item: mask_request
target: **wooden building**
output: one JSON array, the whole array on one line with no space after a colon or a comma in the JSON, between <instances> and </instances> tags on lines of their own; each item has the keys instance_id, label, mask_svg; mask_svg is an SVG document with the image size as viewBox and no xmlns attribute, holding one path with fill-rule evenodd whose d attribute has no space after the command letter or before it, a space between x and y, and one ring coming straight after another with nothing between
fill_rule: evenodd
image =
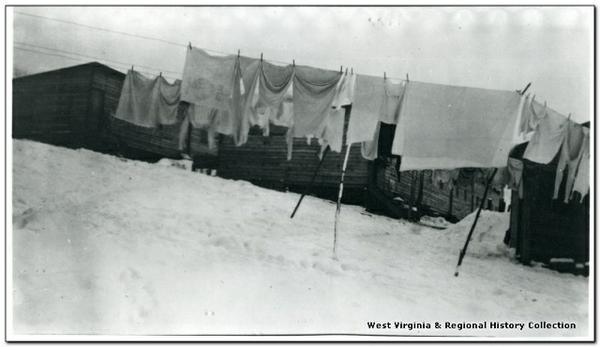
<instances>
[{"instance_id":1,"label":"wooden building","mask_svg":"<svg viewBox=\"0 0 600 347\"><path fill-rule=\"evenodd\" d=\"M179 142L181 125L188 105L182 102L179 108L179 122L173 125L150 128L140 127L112 117L116 111L125 75L107 66L94 62L13 79L13 137L29 139L72 148L83 147L109 153L117 153L130 158L153 161L164 157L178 159L182 157ZM362 157L359 143L352 146L345 176L343 201L347 203L365 204L370 210L396 217L405 216L407 202L415 199L415 207L422 212L441 215L457 221L475 209L484 187L478 180L469 187L458 187L451 191L446 187L439 187L430 182L428 172L403 172L399 177L395 171L394 157L389 152L393 138L393 129L383 125L379 141L380 148L378 161L370 162ZM186 151L194 158L194 166L202 168L216 168L220 177L246 180L261 186L281 190L305 191L319 163L320 146L314 138L309 144L305 138L294 138L292 161L287 160L286 128L271 125L269 137L263 137L261 129L251 128L247 144L237 147L230 137L219 135L215 148L209 148L207 131L190 127ZM346 145L340 153L328 152L316 177L312 194L329 199L336 199ZM496 209L499 204L499 194L491 192L492 202L485 206ZM346 107L346 128L352 107Z\"/></svg>"},{"instance_id":2,"label":"wooden building","mask_svg":"<svg viewBox=\"0 0 600 347\"><path fill-rule=\"evenodd\" d=\"M149 128L138 126L111 116L111 131L114 140L117 144L118 151L127 157L137 159L149 161L155 161L161 158L182 159L179 143L182 123L185 119L187 104L183 102L179 104L178 113L178 122L172 125L162 125L155 128ZM209 148L208 143L208 135L206 131L201 129L195 129L190 126L184 142L184 152L189 153L199 165L198 167L209 168L216 168L216 158L218 154L218 146L213 148Z\"/></svg>"},{"instance_id":3,"label":"wooden building","mask_svg":"<svg viewBox=\"0 0 600 347\"><path fill-rule=\"evenodd\" d=\"M369 195L366 205L369 210L382 212L393 217L417 218L422 214L437 216L442 216L451 221L458 221L479 207L485 188L485 179L491 170L467 169L461 169L461 176L455 185L449 184L445 185L436 183L432 179L432 170L397 171L401 166L401 157L390 154L395 132L395 125L381 123L378 147L378 158L370 163L370 172L368 186ZM491 188L483 208L491 210L503 209L502 192Z\"/></svg>"},{"instance_id":4,"label":"wooden building","mask_svg":"<svg viewBox=\"0 0 600 347\"><path fill-rule=\"evenodd\" d=\"M13 79L13 103L12 134L14 138L26 138L41 142L72 148L86 148L107 153L117 153L131 158L154 161L163 157L181 158L178 143L180 126L186 106L182 103L180 109L180 122L174 125L155 128L144 128L114 118L125 77L123 73L96 62L83 64L21 77ZM217 149L208 149L206 132L199 129L192 129L188 145L191 149L191 153L202 158L203 155L216 159Z\"/></svg>"},{"instance_id":5,"label":"wooden building","mask_svg":"<svg viewBox=\"0 0 600 347\"><path fill-rule=\"evenodd\" d=\"M231 138L223 137L219 145L218 166L218 173L220 177L246 180L261 186L281 190L288 190L304 192L308 186L319 162L320 145L316 139L312 139L309 145L306 138L294 138L292 159L288 161L286 136L287 128L276 126L271 124L269 137L264 137L260 129L253 127L249 134L247 143L242 146L235 146ZM345 176L343 201L349 203L363 203L366 192L368 171L368 162L361 157L360 145L354 144L351 149ZM311 194L322 197L332 199L337 198L339 184L346 146L344 144L341 153L329 151L326 155L316 177ZM349 119L350 108L346 108L346 127Z\"/></svg>"},{"instance_id":6,"label":"wooden building","mask_svg":"<svg viewBox=\"0 0 600 347\"><path fill-rule=\"evenodd\" d=\"M527 143L515 147L511 153L511 157L523 160L523 195L521 199L516 191L512 193L511 206L510 229L507 236L508 244L515 249L517 258L524 264L529 264L533 261L545 263L560 270L583 273L587 273L588 269L584 264L588 262L590 249L589 236L589 222L590 202L589 193L582 201L577 197L565 204L563 198L553 199L556 171L560 153L548 164L539 164L522 158L524 153ZM559 190L559 197L563 197L567 174L565 174ZM579 264L579 268L575 268L575 264Z\"/></svg>"},{"instance_id":7,"label":"wooden building","mask_svg":"<svg viewBox=\"0 0 600 347\"><path fill-rule=\"evenodd\" d=\"M123 73L101 64L93 62L75 66L21 77L13 79L12 134L14 138L26 138L41 142L73 148L83 147L99 151L110 152L114 150L113 144L109 138L110 111L116 109L124 77Z\"/></svg>"}]
</instances>

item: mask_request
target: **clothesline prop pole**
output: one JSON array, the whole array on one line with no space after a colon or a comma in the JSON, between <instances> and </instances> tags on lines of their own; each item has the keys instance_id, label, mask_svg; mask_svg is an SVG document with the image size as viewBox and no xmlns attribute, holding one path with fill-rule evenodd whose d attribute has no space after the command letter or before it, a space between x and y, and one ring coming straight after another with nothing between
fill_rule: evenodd
<instances>
[{"instance_id":1,"label":"clothesline prop pole","mask_svg":"<svg viewBox=\"0 0 600 347\"><path fill-rule=\"evenodd\" d=\"M528 90L532 83L533 82L529 82L523 90L519 92L520 95L524 95L527 90Z\"/></svg>"},{"instance_id":2,"label":"clothesline prop pole","mask_svg":"<svg viewBox=\"0 0 600 347\"><path fill-rule=\"evenodd\" d=\"M314 172L310 182L306 190L301 196L294 209L290 217L292 219L293 219L303 199L311 190L319 170L329 150L329 147L327 147L324 152Z\"/></svg>"},{"instance_id":3,"label":"clothesline prop pole","mask_svg":"<svg viewBox=\"0 0 600 347\"><path fill-rule=\"evenodd\" d=\"M333 249L333 259L337 259L336 251L337 239L337 232L339 220L339 216L341 211L341 199L343 194L343 190L344 180L345 174L351 146L349 143L347 146L345 155L343 163L338 195L334 225Z\"/></svg>"},{"instance_id":4,"label":"clothesline prop pole","mask_svg":"<svg viewBox=\"0 0 600 347\"><path fill-rule=\"evenodd\" d=\"M478 221L481 211L487 198L488 191L492 181L497 172L498 168L494 168L494 169L487 181L483 196L480 203L479 207L472 225L466 240L463 248L460 253L454 276L458 278L459 272L459 267L461 266L462 262L467 250L469 243Z\"/></svg>"}]
</instances>

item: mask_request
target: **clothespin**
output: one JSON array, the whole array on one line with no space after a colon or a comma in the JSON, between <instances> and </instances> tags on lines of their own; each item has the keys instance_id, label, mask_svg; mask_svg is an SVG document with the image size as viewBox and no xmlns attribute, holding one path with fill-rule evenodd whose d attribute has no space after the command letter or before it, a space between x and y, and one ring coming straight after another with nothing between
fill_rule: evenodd
<instances>
[{"instance_id":1,"label":"clothespin","mask_svg":"<svg viewBox=\"0 0 600 347\"><path fill-rule=\"evenodd\" d=\"M384 80L386 80L387 79L386 72L384 72Z\"/></svg>"},{"instance_id":2,"label":"clothespin","mask_svg":"<svg viewBox=\"0 0 600 347\"><path fill-rule=\"evenodd\" d=\"M188 44L188 49L192 50L190 49L192 49L192 45L190 41Z\"/></svg>"}]
</instances>

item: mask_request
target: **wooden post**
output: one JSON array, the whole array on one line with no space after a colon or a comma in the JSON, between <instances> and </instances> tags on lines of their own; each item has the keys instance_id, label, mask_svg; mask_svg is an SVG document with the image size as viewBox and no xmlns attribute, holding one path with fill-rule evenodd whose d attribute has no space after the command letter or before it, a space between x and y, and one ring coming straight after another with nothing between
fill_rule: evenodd
<instances>
[{"instance_id":1,"label":"wooden post","mask_svg":"<svg viewBox=\"0 0 600 347\"><path fill-rule=\"evenodd\" d=\"M449 201L448 216L452 216L453 204L454 186L452 186L449 192Z\"/></svg>"},{"instance_id":2,"label":"wooden post","mask_svg":"<svg viewBox=\"0 0 600 347\"><path fill-rule=\"evenodd\" d=\"M414 201L415 189L416 171L412 171L411 174L410 194L409 204L408 219L410 220L412 216Z\"/></svg>"},{"instance_id":3,"label":"wooden post","mask_svg":"<svg viewBox=\"0 0 600 347\"><path fill-rule=\"evenodd\" d=\"M471 198L470 211L473 212L475 207L475 181L474 179L475 175L475 171L473 171L471 179Z\"/></svg>"},{"instance_id":4,"label":"wooden post","mask_svg":"<svg viewBox=\"0 0 600 347\"><path fill-rule=\"evenodd\" d=\"M479 218L480 214L485 202L490 185L497 171L497 168L494 168L493 172L488 179L486 185L484 192L483 198L481 199L479 207L472 225L466 240L463 248L460 253L455 273L456 278L459 274L459 268L461 265L468 246L473 233Z\"/></svg>"},{"instance_id":5,"label":"wooden post","mask_svg":"<svg viewBox=\"0 0 600 347\"><path fill-rule=\"evenodd\" d=\"M301 196L290 217L290 219L294 217L305 195L309 193L316 178L318 172L329 150L329 147L327 147L324 152L314 172L310 182L305 192Z\"/></svg>"},{"instance_id":6,"label":"wooden post","mask_svg":"<svg viewBox=\"0 0 600 347\"><path fill-rule=\"evenodd\" d=\"M422 202L423 196L424 180L424 176L425 170L421 170L419 174L419 188L416 205L419 210L421 209Z\"/></svg>"},{"instance_id":7,"label":"wooden post","mask_svg":"<svg viewBox=\"0 0 600 347\"><path fill-rule=\"evenodd\" d=\"M343 163L338 195L336 210L334 226L333 257L336 258L337 231L338 222L341 209L341 200L343 192L343 188L345 173L350 152L351 144L348 144L347 146L345 155Z\"/></svg>"}]
</instances>

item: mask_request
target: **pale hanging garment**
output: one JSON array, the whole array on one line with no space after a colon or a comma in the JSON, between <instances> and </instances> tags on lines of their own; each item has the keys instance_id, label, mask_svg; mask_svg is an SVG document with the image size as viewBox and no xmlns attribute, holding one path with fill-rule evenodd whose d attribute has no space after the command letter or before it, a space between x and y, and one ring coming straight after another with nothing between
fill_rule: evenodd
<instances>
[{"instance_id":1,"label":"pale hanging garment","mask_svg":"<svg viewBox=\"0 0 600 347\"><path fill-rule=\"evenodd\" d=\"M334 98L333 102L333 106L336 110L340 110L343 106L347 106L352 104L354 99L356 80L356 74L352 73L350 74L346 71L338 83L338 89Z\"/></svg>"},{"instance_id":2,"label":"pale hanging garment","mask_svg":"<svg viewBox=\"0 0 600 347\"><path fill-rule=\"evenodd\" d=\"M356 75L356 80L354 98L350 115L346 139L347 144L358 142L373 142L379 121L379 113L384 95L384 78L361 75Z\"/></svg>"},{"instance_id":3,"label":"pale hanging garment","mask_svg":"<svg viewBox=\"0 0 600 347\"><path fill-rule=\"evenodd\" d=\"M261 116L257 114L255 108L258 101L258 87L261 61L255 59L244 57L240 57L240 68L242 76L242 80L244 91L242 98L242 114L239 129L239 143L243 144L247 142L250 126L259 125L266 137L268 134L268 121L265 123Z\"/></svg>"},{"instance_id":4,"label":"pale hanging garment","mask_svg":"<svg viewBox=\"0 0 600 347\"><path fill-rule=\"evenodd\" d=\"M345 116L345 109L342 108L338 110L332 109L330 110L330 114L328 115L322 132L319 136L319 142L322 147L321 152L321 156L328 145L332 151L340 153L342 149L343 139L343 135Z\"/></svg>"},{"instance_id":5,"label":"pale hanging garment","mask_svg":"<svg viewBox=\"0 0 600 347\"><path fill-rule=\"evenodd\" d=\"M124 82L115 116L117 118L136 125L144 127L155 127L159 125L171 125L177 123L177 118L178 106L180 99L180 89L181 85L179 79L171 84L161 76L151 79L144 76L136 71L130 70L127 74Z\"/></svg>"},{"instance_id":6,"label":"pale hanging garment","mask_svg":"<svg viewBox=\"0 0 600 347\"><path fill-rule=\"evenodd\" d=\"M560 151L560 155L558 165L557 165L553 198L558 199L560 187L563 180L564 172L565 168L567 171L567 175L564 192L564 202L567 203L571 194L576 175L576 170L583 154L584 131L582 126L568 119L563 140L563 141Z\"/></svg>"},{"instance_id":7,"label":"pale hanging garment","mask_svg":"<svg viewBox=\"0 0 600 347\"><path fill-rule=\"evenodd\" d=\"M404 95L407 82L405 81L400 81L394 82L388 78L384 80L384 96L381 103L380 114L379 120L388 124L397 124L403 97Z\"/></svg>"},{"instance_id":8,"label":"pale hanging garment","mask_svg":"<svg viewBox=\"0 0 600 347\"><path fill-rule=\"evenodd\" d=\"M336 90L337 83L342 75L338 72L319 69L303 66L296 66L293 81L294 88L293 93L294 123L292 127L293 131L292 135L295 137L313 136L317 135L322 126L324 121L330 110Z\"/></svg>"},{"instance_id":9,"label":"pale hanging garment","mask_svg":"<svg viewBox=\"0 0 600 347\"><path fill-rule=\"evenodd\" d=\"M238 59L236 55L216 56L210 55L203 50L195 47L187 50L184 66L183 75L183 79L181 87L181 100L188 102L222 110L229 110L231 100L234 96L234 89L237 71L239 68Z\"/></svg>"},{"instance_id":10,"label":"pale hanging garment","mask_svg":"<svg viewBox=\"0 0 600 347\"><path fill-rule=\"evenodd\" d=\"M582 151L579 164L575 178L572 193L577 192L580 194L580 202L582 202L586 195L588 195L590 187L589 183L590 171L590 158L589 129L584 127L583 129L584 133L584 138L582 146Z\"/></svg>"},{"instance_id":11,"label":"pale hanging garment","mask_svg":"<svg viewBox=\"0 0 600 347\"><path fill-rule=\"evenodd\" d=\"M284 118L280 123L291 124L291 115L288 111L283 114L283 110L282 104L287 100L291 101L292 97L291 91L292 81L294 70L292 66L280 66L268 63L263 61L259 72L258 97L255 108L257 113L263 115L268 119L279 121Z\"/></svg>"},{"instance_id":12,"label":"pale hanging garment","mask_svg":"<svg viewBox=\"0 0 600 347\"><path fill-rule=\"evenodd\" d=\"M506 165L508 155L515 141L514 134L522 100L522 96L515 92L451 86L410 81L407 85L392 147L392 154L402 155L402 170L447 169L466 167L502 167Z\"/></svg>"},{"instance_id":13,"label":"pale hanging garment","mask_svg":"<svg viewBox=\"0 0 600 347\"><path fill-rule=\"evenodd\" d=\"M375 132L372 136L372 141L366 141L361 143L361 153L363 157L368 160L373 160L377 158L378 154L379 138L381 123L378 121L376 124Z\"/></svg>"},{"instance_id":14,"label":"pale hanging garment","mask_svg":"<svg viewBox=\"0 0 600 347\"><path fill-rule=\"evenodd\" d=\"M534 101L523 111L529 113L527 117L528 121L527 129L533 129L534 132L524 153L523 158L541 164L548 164L555 158L563 142L567 125L567 117L553 110L545 105L542 105Z\"/></svg>"}]
</instances>

